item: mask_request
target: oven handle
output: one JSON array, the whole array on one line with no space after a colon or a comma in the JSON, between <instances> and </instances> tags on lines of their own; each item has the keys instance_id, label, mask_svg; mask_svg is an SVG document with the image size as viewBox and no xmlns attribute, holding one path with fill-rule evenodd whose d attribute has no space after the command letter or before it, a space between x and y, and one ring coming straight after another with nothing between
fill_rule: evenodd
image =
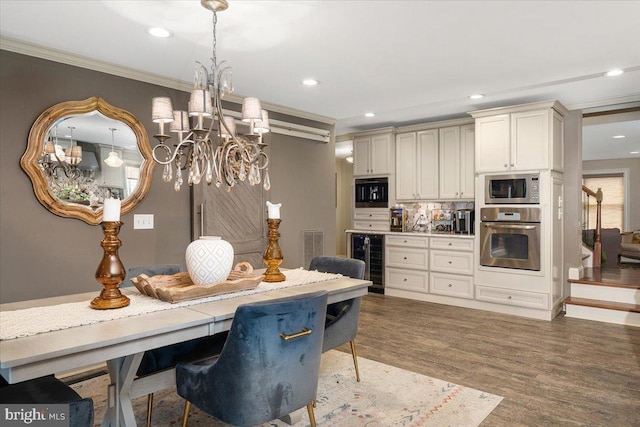
<instances>
[{"instance_id":1,"label":"oven handle","mask_svg":"<svg viewBox=\"0 0 640 427\"><path fill-rule=\"evenodd\" d=\"M506 224L494 223L486 224L488 223L483 223L482 225L487 228L491 227L492 228L513 229L529 230L533 230L540 226L538 225L524 225Z\"/></svg>"}]
</instances>

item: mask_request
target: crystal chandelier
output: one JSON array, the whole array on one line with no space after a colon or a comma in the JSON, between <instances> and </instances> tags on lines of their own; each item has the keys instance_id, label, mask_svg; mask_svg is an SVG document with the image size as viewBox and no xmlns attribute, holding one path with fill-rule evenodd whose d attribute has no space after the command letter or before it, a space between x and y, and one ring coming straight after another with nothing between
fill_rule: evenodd
<instances>
[{"instance_id":1,"label":"crystal chandelier","mask_svg":"<svg viewBox=\"0 0 640 427\"><path fill-rule=\"evenodd\" d=\"M159 133L153 136L160 142L153 148L153 157L156 162L164 166L162 177L166 183L174 179L174 190L179 191L184 181L183 170L187 175L187 182L189 186L205 181L209 184L214 183L218 187L225 185L228 191L237 183L247 180L251 186L262 184L265 190L270 190L270 180L268 172L269 157L264 150L266 146L262 140L262 134L269 131L268 115L257 98L244 98L242 105L242 121L249 123L249 133L243 135L237 134L234 118L223 114L221 101L225 94L233 94L232 69L223 61L218 64L216 53L216 34L217 12L228 8L226 0L201 0L201 5L213 13L213 37L212 64L209 72L204 65L196 61L194 84L187 111L173 110L169 97L155 97L152 102L152 120L159 124ZM165 134L164 124L169 122L169 131L178 135L178 141L172 149L166 142L171 136ZM194 126L190 127L190 118Z\"/></svg>"}]
</instances>

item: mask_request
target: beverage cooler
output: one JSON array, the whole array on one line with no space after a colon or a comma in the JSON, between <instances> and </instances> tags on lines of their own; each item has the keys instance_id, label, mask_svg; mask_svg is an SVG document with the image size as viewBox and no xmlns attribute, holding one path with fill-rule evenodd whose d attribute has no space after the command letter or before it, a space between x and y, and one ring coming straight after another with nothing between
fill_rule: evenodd
<instances>
[{"instance_id":1,"label":"beverage cooler","mask_svg":"<svg viewBox=\"0 0 640 427\"><path fill-rule=\"evenodd\" d=\"M372 285L369 287L369 291L377 293L384 294L384 235L368 234L352 234L351 241L351 257L357 259L363 260L366 264L365 271L365 279L372 281Z\"/></svg>"}]
</instances>

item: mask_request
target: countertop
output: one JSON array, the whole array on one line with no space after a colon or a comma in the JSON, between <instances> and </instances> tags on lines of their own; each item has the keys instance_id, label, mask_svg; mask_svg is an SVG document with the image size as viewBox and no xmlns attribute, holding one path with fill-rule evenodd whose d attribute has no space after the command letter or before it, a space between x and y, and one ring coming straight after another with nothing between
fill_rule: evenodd
<instances>
[{"instance_id":1,"label":"countertop","mask_svg":"<svg viewBox=\"0 0 640 427\"><path fill-rule=\"evenodd\" d=\"M403 232L385 231L367 230L363 230L347 229L344 233L373 234L390 235L413 236L439 237L456 238L469 239L473 239L476 235L472 235L449 233L444 233L422 232Z\"/></svg>"}]
</instances>

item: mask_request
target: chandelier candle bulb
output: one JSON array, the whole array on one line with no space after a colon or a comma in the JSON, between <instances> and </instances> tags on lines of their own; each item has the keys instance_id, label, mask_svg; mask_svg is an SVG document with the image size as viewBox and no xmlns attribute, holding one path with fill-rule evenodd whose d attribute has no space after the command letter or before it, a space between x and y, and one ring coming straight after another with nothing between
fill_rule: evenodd
<instances>
[{"instance_id":1,"label":"chandelier candle bulb","mask_svg":"<svg viewBox=\"0 0 640 427\"><path fill-rule=\"evenodd\" d=\"M275 204L274 204L269 201L267 201L266 204L268 208L268 219L280 219L280 209L282 205L281 203Z\"/></svg>"},{"instance_id":2,"label":"chandelier candle bulb","mask_svg":"<svg viewBox=\"0 0 640 427\"><path fill-rule=\"evenodd\" d=\"M121 200L113 198L109 198L104 200L103 222L116 222L120 221L121 207Z\"/></svg>"}]
</instances>

